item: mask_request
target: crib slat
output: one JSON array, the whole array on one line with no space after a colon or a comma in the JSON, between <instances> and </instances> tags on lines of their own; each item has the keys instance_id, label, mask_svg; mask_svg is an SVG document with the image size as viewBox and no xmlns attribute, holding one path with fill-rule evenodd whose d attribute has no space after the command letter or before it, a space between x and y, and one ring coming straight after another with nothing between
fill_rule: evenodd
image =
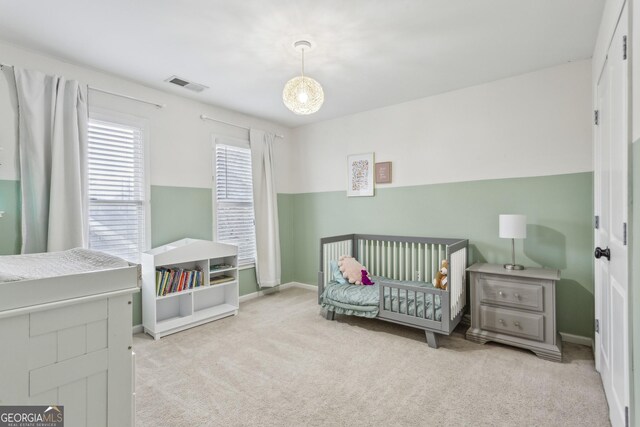
<instances>
[{"instance_id":1,"label":"crib slat","mask_svg":"<svg viewBox=\"0 0 640 427\"><path fill-rule=\"evenodd\" d=\"M430 273L429 262L428 263L429 252L429 248L428 244L425 244L424 253L424 257L425 281L431 281L432 277Z\"/></svg>"},{"instance_id":2,"label":"crib slat","mask_svg":"<svg viewBox=\"0 0 640 427\"><path fill-rule=\"evenodd\" d=\"M396 248L396 244L394 241L390 246L389 250L390 252L390 266L389 277L393 279L395 279L395 272Z\"/></svg>"},{"instance_id":3,"label":"crib slat","mask_svg":"<svg viewBox=\"0 0 640 427\"><path fill-rule=\"evenodd\" d=\"M424 292L422 293L423 299L423 316L421 316L425 319L427 319L427 296L426 292Z\"/></svg>"},{"instance_id":4,"label":"crib slat","mask_svg":"<svg viewBox=\"0 0 640 427\"><path fill-rule=\"evenodd\" d=\"M363 240L363 252L361 252L361 259L359 260L358 261L365 265L367 264L368 252L368 244L367 240Z\"/></svg>"},{"instance_id":5,"label":"crib slat","mask_svg":"<svg viewBox=\"0 0 640 427\"><path fill-rule=\"evenodd\" d=\"M418 310L417 303L417 292L414 291L413 294L413 299L414 311L413 316L416 317L417 317L417 308Z\"/></svg>"},{"instance_id":6,"label":"crib slat","mask_svg":"<svg viewBox=\"0 0 640 427\"><path fill-rule=\"evenodd\" d=\"M371 241L370 254L370 258L369 263L370 263L371 271L375 271L376 269L376 258L375 254L376 248L376 241Z\"/></svg>"},{"instance_id":7,"label":"crib slat","mask_svg":"<svg viewBox=\"0 0 640 427\"><path fill-rule=\"evenodd\" d=\"M403 268L403 244L399 242L398 247L398 280L402 280Z\"/></svg>"},{"instance_id":8,"label":"crib slat","mask_svg":"<svg viewBox=\"0 0 640 427\"><path fill-rule=\"evenodd\" d=\"M404 246L404 255L405 253L404 262L404 279L402 280L409 280L410 275L409 274L409 268L410 270L409 261L410 253L409 248L409 244L407 241Z\"/></svg>"},{"instance_id":9,"label":"crib slat","mask_svg":"<svg viewBox=\"0 0 640 427\"><path fill-rule=\"evenodd\" d=\"M421 277L423 282L425 279L423 270L421 266L422 264L422 249L423 245L420 243L418 246L418 251L417 258L418 262L419 280Z\"/></svg>"},{"instance_id":10,"label":"crib slat","mask_svg":"<svg viewBox=\"0 0 640 427\"><path fill-rule=\"evenodd\" d=\"M376 247L377 241L372 241L371 244L371 258L370 262L372 265L372 271L376 271L377 269L376 249Z\"/></svg>"},{"instance_id":11,"label":"crib slat","mask_svg":"<svg viewBox=\"0 0 640 427\"><path fill-rule=\"evenodd\" d=\"M403 276L402 280L410 280L410 268L409 264L410 260L409 258L410 256L409 245L406 241L403 246L403 251L404 255L403 260Z\"/></svg>"},{"instance_id":12,"label":"crib slat","mask_svg":"<svg viewBox=\"0 0 640 427\"><path fill-rule=\"evenodd\" d=\"M409 315L409 305L408 290L405 289L405 314L408 315Z\"/></svg>"},{"instance_id":13,"label":"crib slat","mask_svg":"<svg viewBox=\"0 0 640 427\"><path fill-rule=\"evenodd\" d=\"M381 255L382 259L381 266L381 275L384 276L386 275L386 263L387 259L386 248L386 242L383 241L382 244Z\"/></svg>"},{"instance_id":14,"label":"crib slat","mask_svg":"<svg viewBox=\"0 0 640 427\"><path fill-rule=\"evenodd\" d=\"M390 277L390 244L387 240L387 242L385 242L385 255L386 259L385 264L385 269L384 276L386 277Z\"/></svg>"},{"instance_id":15,"label":"crib slat","mask_svg":"<svg viewBox=\"0 0 640 427\"><path fill-rule=\"evenodd\" d=\"M418 266L417 268L418 261L418 257L417 259L418 254L418 250L415 246L415 244L412 244L412 276L414 281L417 280Z\"/></svg>"},{"instance_id":16,"label":"crib slat","mask_svg":"<svg viewBox=\"0 0 640 427\"><path fill-rule=\"evenodd\" d=\"M436 265L436 256L435 245L432 244L431 258L432 276L435 277L438 267Z\"/></svg>"},{"instance_id":17,"label":"crib slat","mask_svg":"<svg viewBox=\"0 0 640 427\"><path fill-rule=\"evenodd\" d=\"M371 241L367 240L365 242L365 258L363 262L363 265L368 266L369 264L370 257L369 253L370 249L370 242Z\"/></svg>"}]
</instances>

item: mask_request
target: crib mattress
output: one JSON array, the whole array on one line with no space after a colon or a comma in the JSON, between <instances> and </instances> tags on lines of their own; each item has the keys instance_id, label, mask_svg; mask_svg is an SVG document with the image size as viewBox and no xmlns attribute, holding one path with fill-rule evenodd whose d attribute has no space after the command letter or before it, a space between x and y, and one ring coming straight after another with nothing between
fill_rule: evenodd
<instances>
[{"instance_id":1,"label":"crib mattress","mask_svg":"<svg viewBox=\"0 0 640 427\"><path fill-rule=\"evenodd\" d=\"M371 276L372 281L376 283L371 286L367 286L347 284L340 284L336 282L331 282L326 285L322 297L322 307L340 314L353 315L370 318L377 317L379 312L380 292L379 285L380 281L391 283L433 288L431 283L412 281L401 281L378 276ZM415 292L409 291L407 297L402 289L399 295L396 290L385 288L385 309L395 311L406 312L413 317L416 313L418 317L425 318L425 309L427 319L434 320L433 305L433 295L427 295L425 301L422 294L418 293L417 301ZM436 297L435 312L435 321L441 321L441 313L440 300Z\"/></svg>"}]
</instances>

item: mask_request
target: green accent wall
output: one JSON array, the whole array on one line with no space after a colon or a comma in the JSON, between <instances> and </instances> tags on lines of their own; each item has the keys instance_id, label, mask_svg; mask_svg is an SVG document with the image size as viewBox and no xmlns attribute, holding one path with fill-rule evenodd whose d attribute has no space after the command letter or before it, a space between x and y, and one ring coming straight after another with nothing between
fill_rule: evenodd
<instances>
[{"instance_id":1,"label":"green accent wall","mask_svg":"<svg viewBox=\"0 0 640 427\"><path fill-rule=\"evenodd\" d=\"M539 266L561 269L561 278L557 287L557 322L559 331L593 338L594 301L592 205L593 175L591 172L552 176L478 181L377 189L375 197L347 198L345 192L304 193L287 196L293 212L292 248L283 248L291 257L294 281L316 284L319 258L319 238L326 236L354 233L466 238L470 241L470 263L483 262L503 264L511 259L511 241L498 238L498 215L502 213L525 213L528 219L527 238L516 242L516 261L527 266Z\"/></svg>"},{"instance_id":2,"label":"green accent wall","mask_svg":"<svg viewBox=\"0 0 640 427\"><path fill-rule=\"evenodd\" d=\"M510 243L498 237L498 214L503 213L522 213L528 216L528 238L516 244L518 262L531 266L542 266L560 269L562 277L557 289L557 316L559 331L589 337L593 336L593 286L592 172L542 177L504 179L392 188L377 188L375 197L347 198L345 192L278 194L283 284L292 281L315 284L317 279L320 237L345 233L365 233L469 238L470 242L470 262L506 263L510 256ZM209 239L213 237L212 198L210 189L160 186L151 186L151 222L153 247L186 237ZM0 223L0 254L19 254L20 241L19 181L0 181L0 209L6 212ZM254 268L240 271L240 295L258 291ZM133 325L141 323L141 302L138 294L134 302ZM640 298L634 294L634 314L640 311ZM634 144L634 160L640 157L638 145Z\"/></svg>"},{"instance_id":3,"label":"green accent wall","mask_svg":"<svg viewBox=\"0 0 640 427\"><path fill-rule=\"evenodd\" d=\"M0 255L10 255L20 253L21 243L21 225L20 206L21 202L20 197L20 181L0 180L0 211L4 211L3 217L0 220Z\"/></svg>"},{"instance_id":4,"label":"green accent wall","mask_svg":"<svg viewBox=\"0 0 640 427\"><path fill-rule=\"evenodd\" d=\"M151 224L152 248L184 238L191 238L211 240L213 236L212 193L211 189L201 188L157 186L151 186Z\"/></svg>"},{"instance_id":5,"label":"green accent wall","mask_svg":"<svg viewBox=\"0 0 640 427\"><path fill-rule=\"evenodd\" d=\"M281 250L281 283L288 283L294 281L294 268L295 264L294 253L294 219L295 221L294 205L295 195L287 194L278 194L279 233Z\"/></svg>"}]
</instances>

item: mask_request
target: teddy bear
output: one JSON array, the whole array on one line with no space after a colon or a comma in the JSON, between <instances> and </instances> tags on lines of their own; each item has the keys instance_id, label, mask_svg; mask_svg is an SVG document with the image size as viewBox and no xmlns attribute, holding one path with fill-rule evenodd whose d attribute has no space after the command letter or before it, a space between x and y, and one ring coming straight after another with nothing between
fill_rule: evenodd
<instances>
[{"instance_id":1,"label":"teddy bear","mask_svg":"<svg viewBox=\"0 0 640 427\"><path fill-rule=\"evenodd\" d=\"M367 269L359 263L355 258L348 256L344 255L339 258L338 266L341 272L342 272L343 276L349 283L359 285L363 284L363 275L362 271Z\"/></svg>"},{"instance_id":2,"label":"teddy bear","mask_svg":"<svg viewBox=\"0 0 640 427\"><path fill-rule=\"evenodd\" d=\"M447 276L448 272L448 262L446 259L441 261L441 269L437 272L436 276L433 280L434 287L445 290L447 289L448 280Z\"/></svg>"}]
</instances>

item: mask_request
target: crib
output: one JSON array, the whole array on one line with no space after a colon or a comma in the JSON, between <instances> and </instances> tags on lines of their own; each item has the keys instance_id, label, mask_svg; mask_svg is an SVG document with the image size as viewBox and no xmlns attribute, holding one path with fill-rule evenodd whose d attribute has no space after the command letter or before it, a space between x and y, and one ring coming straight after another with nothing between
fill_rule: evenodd
<instances>
[{"instance_id":1,"label":"crib","mask_svg":"<svg viewBox=\"0 0 640 427\"><path fill-rule=\"evenodd\" d=\"M377 277L379 294L376 318L382 320L425 330L427 344L433 348L438 348L438 335L450 335L462 318L466 302L466 272L468 257L468 239L456 239L358 234L348 234L322 238L320 242L320 266L318 276L318 303L326 309L326 319L334 320L336 311L340 311L339 304L333 301L323 301L323 294L334 284L330 270L330 263L337 260L342 255L349 255L354 257L365 266L371 276ZM448 285L446 291L432 286L431 282L444 258L449 262ZM427 310L428 301L431 305L431 310Z\"/></svg>"}]
</instances>

